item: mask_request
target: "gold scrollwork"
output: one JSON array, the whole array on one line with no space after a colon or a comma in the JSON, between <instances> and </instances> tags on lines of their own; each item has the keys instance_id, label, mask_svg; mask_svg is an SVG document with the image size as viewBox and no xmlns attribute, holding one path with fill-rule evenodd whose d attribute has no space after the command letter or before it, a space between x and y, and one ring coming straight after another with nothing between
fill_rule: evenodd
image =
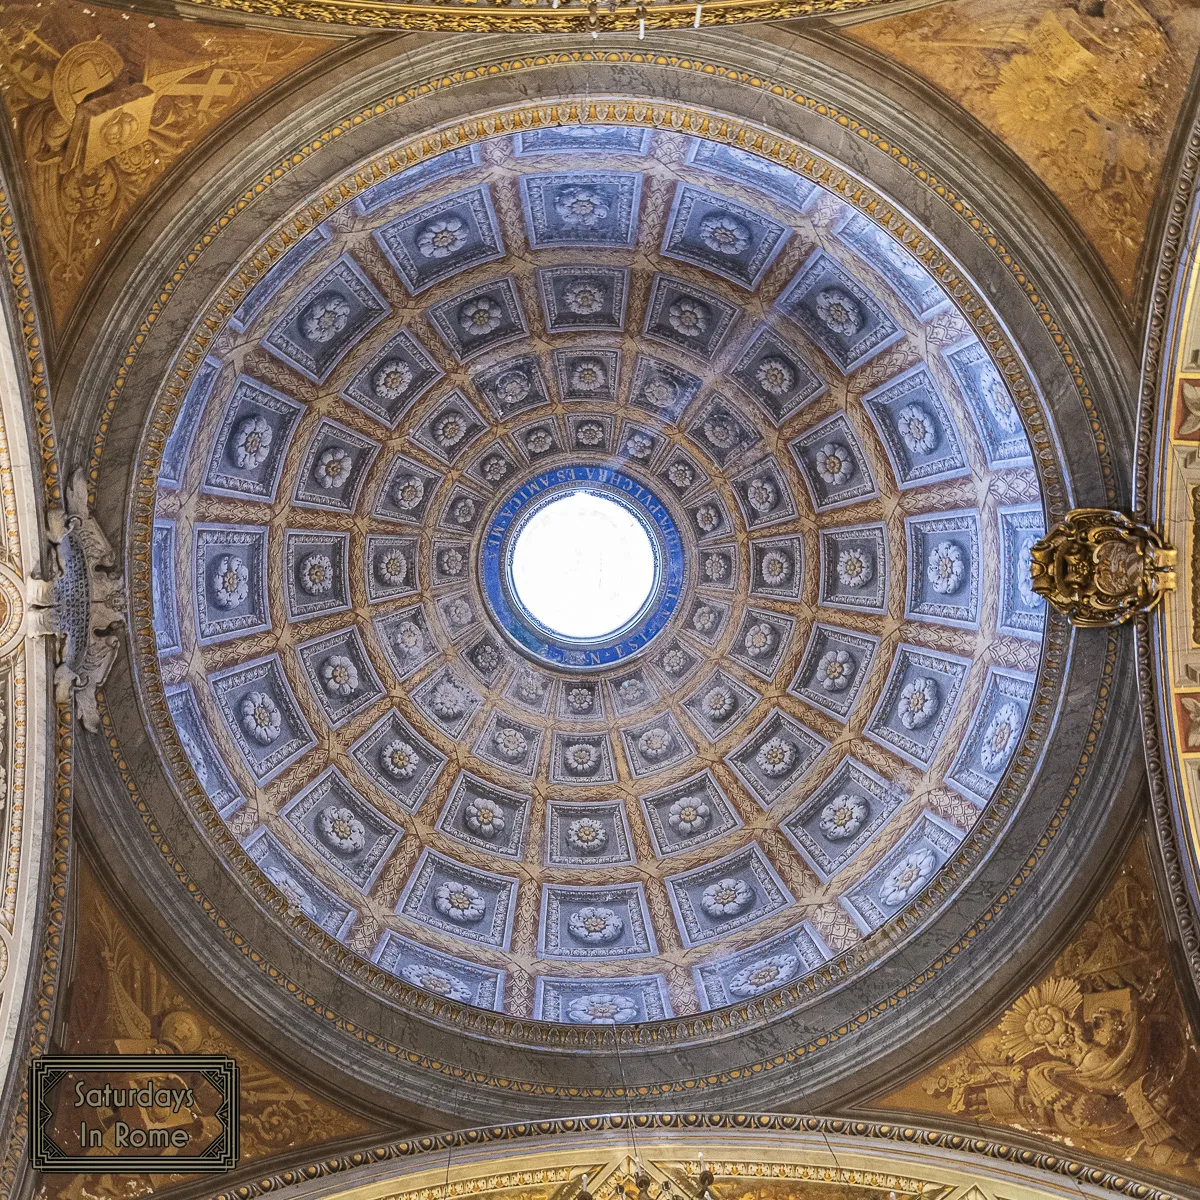
<instances>
[{"instance_id":1,"label":"gold scrollwork","mask_svg":"<svg viewBox=\"0 0 1200 1200\"><path fill-rule=\"evenodd\" d=\"M1068 617L1072 624L1093 627L1119 625L1140 612L1151 611L1176 584L1177 551L1166 543L1156 531L1118 511L1100 508L1074 509L1031 548L1031 573L1033 589Z\"/></svg>"},{"instance_id":2,"label":"gold scrollwork","mask_svg":"<svg viewBox=\"0 0 1200 1200\"><path fill-rule=\"evenodd\" d=\"M199 4L226 11L269 17L284 17L313 24L338 24L375 29L401 29L442 32L601 32L642 31L828 16L843 12L898 7L900 0L715 0L699 3L694 0L522 0L484 0L378 0L286 0L197 0Z\"/></svg>"}]
</instances>

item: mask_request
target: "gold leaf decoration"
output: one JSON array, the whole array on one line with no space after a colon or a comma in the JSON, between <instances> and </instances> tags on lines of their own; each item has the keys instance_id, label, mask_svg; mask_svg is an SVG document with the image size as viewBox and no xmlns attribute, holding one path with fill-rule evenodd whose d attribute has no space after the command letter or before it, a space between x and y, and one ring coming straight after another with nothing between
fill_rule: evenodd
<instances>
[{"instance_id":1,"label":"gold leaf decoration","mask_svg":"<svg viewBox=\"0 0 1200 1200\"><path fill-rule=\"evenodd\" d=\"M176 160L221 121L278 80L337 43L327 39L213 26L160 17L154 19L106 8L89 8L70 0L6 4L0 14L0 92L22 159L38 254L55 325L63 327L94 268L138 203Z\"/></svg>"},{"instance_id":2,"label":"gold leaf decoration","mask_svg":"<svg viewBox=\"0 0 1200 1200\"><path fill-rule=\"evenodd\" d=\"M959 1120L972 1126L1017 1131L1174 1177L1195 1186L1200 1180L1200 1060L1172 974L1170 954L1146 850L1139 841L1132 849L1120 873L1046 978L1028 990L1005 1011L997 1026L930 1071L886 1097L874 1107Z\"/></svg>"},{"instance_id":3,"label":"gold leaf decoration","mask_svg":"<svg viewBox=\"0 0 1200 1200\"><path fill-rule=\"evenodd\" d=\"M1052 0L959 0L906 14L864 22L845 31L920 74L970 112L1019 155L1061 200L1100 254L1129 303L1133 302L1138 262L1156 188L1200 42L1200 26L1193 7L1182 0L1107 0L1065 5Z\"/></svg>"}]
</instances>

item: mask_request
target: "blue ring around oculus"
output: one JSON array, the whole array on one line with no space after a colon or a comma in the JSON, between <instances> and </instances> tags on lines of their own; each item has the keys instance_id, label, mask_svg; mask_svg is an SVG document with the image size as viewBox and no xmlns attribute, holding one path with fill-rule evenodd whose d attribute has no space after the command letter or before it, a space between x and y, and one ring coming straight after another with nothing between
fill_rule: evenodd
<instances>
[{"instance_id":1,"label":"blue ring around oculus","mask_svg":"<svg viewBox=\"0 0 1200 1200\"><path fill-rule=\"evenodd\" d=\"M571 465L556 468L531 477L514 490L492 515L481 545L480 566L484 597L500 628L525 652L555 667L586 669L613 665L641 651L666 625L679 603L685 580L685 563L677 525L663 502L644 485L617 470L598 465ZM618 503L636 518L647 532L655 559L655 582L644 605L620 628L598 639L572 639L553 632L531 615L521 603L512 582L511 564L517 536L527 521L550 502L581 490Z\"/></svg>"}]
</instances>

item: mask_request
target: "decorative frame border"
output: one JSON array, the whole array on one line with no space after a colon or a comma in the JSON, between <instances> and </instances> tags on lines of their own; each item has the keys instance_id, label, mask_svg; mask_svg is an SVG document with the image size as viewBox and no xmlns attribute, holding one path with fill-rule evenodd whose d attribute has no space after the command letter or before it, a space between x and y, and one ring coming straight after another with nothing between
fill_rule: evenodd
<instances>
[{"instance_id":1,"label":"decorative frame border","mask_svg":"<svg viewBox=\"0 0 1200 1200\"><path fill-rule=\"evenodd\" d=\"M1183 316L1182 303L1191 288L1190 304L1200 306L1200 268L1191 263L1200 231L1200 94L1193 92L1186 120L1192 122L1185 141L1178 146L1178 165L1163 206L1164 222L1149 295L1137 413L1132 506L1136 518L1161 526L1170 436L1174 426L1175 350ZM1181 791L1179 760L1171 748L1175 743L1175 703L1166 662L1166 614L1162 606L1153 615L1140 615L1135 622L1136 674L1152 814L1157 837L1164 888L1175 923L1173 934L1192 977L1191 1009L1200 995L1200 871L1185 842L1185 832L1177 812ZM1178 597L1190 586L1195 597L1195 581L1188 578L1186 559L1189 552L1198 561L1195 543L1183 549ZM1171 695L1170 707L1163 706L1163 693Z\"/></svg>"},{"instance_id":2,"label":"decorative frame border","mask_svg":"<svg viewBox=\"0 0 1200 1200\"><path fill-rule=\"evenodd\" d=\"M195 0L203 5L227 12L232 10L266 18L283 16L307 24L339 24L368 29L399 29L443 32L502 31L512 33L544 32L549 33L637 30L639 12L649 15L655 30L827 16L895 5L902 8L903 0L719 0L703 6L708 11L697 14L697 5L675 0L654 0L647 7L598 16L584 11L557 11L541 2L506 13L503 9L472 9L461 3L442 6L410 0L377 0L370 4L357 0L312 0L304 5L282 7L274 0Z\"/></svg>"}]
</instances>

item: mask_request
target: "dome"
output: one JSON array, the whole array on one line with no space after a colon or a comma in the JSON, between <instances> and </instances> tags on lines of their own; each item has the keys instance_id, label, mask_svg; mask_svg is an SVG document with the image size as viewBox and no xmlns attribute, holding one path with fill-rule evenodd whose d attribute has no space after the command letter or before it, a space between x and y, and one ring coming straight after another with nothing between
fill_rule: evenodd
<instances>
[{"instance_id":1,"label":"dome","mask_svg":"<svg viewBox=\"0 0 1200 1200\"><path fill-rule=\"evenodd\" d=\"M959 853L1018 753L1033 695L1045 614L1020 567L1044 526L1038 480L1014 393L948 288L926 266L934 247L901 219L853 206L819 183L747 151L671 131L588 125L527 130L452 150L380 180L300 235L236 304L188 366L189 384L160 394L152 546L155 642L138 671L163 692L155 730L181 796L210 805L221 855L269 883L285 921L309 922L343 942L370 929L369 958L409 994L565 1025L648 1022L710 1010L865 966L918 901L937 904L939 873Z\"/></svg>"}]
</instances>

